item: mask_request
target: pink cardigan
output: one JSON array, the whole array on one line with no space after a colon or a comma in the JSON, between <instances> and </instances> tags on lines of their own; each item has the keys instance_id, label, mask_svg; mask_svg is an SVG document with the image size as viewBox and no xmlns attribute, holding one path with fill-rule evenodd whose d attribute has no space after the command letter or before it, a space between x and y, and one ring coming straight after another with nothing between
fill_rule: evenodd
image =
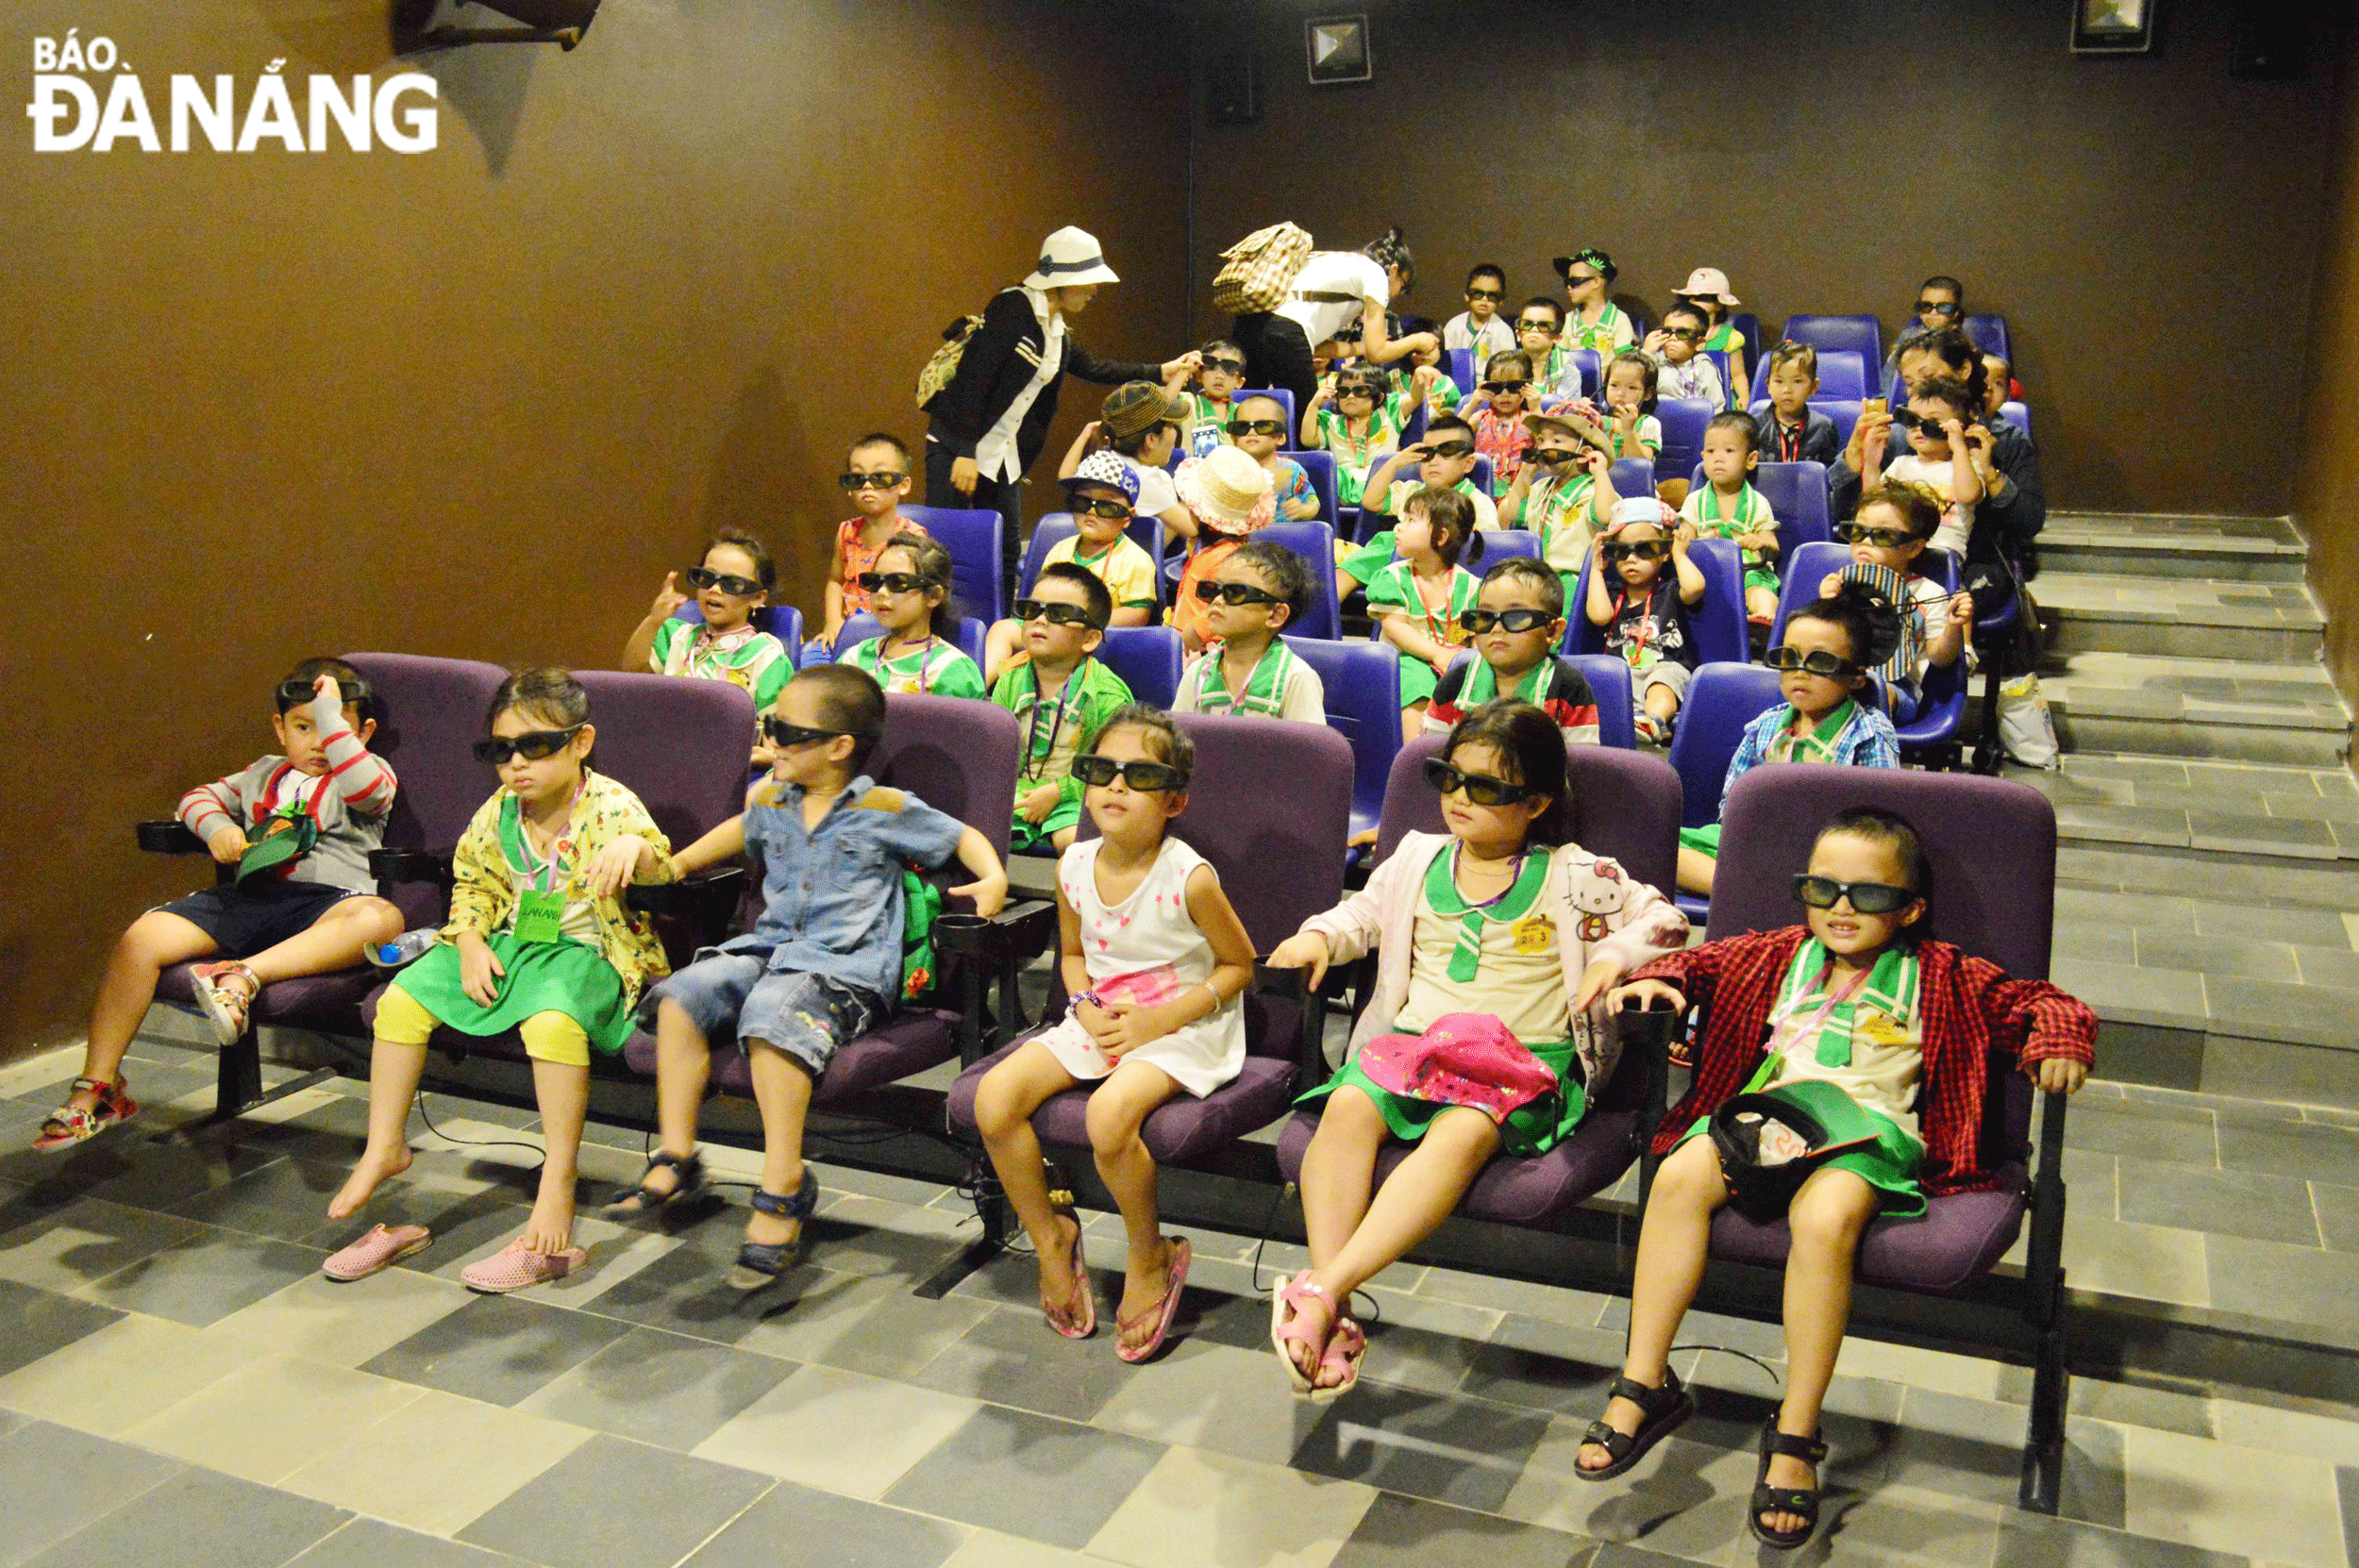
<instances>
[{"instance_id":1,"label":"pink cardigan","mask_svg":"<svg viewBox=\"0 0 2359 1568\"><path fill-rule=\"evenodd\" d=\"M1654 889L1631 878L1616 862L1570 843L1554 849L1537 909L1556 922L1566 993L1576 993L1583 971L1595 960L1612 959L1623 975L1686 945L1687 921L1678 909ZM1422 887L1435 859L1454 842L1448 833L1413 833L1374 871L1366 887L1303 926L1327 939L1335 966L1352 962L1373 949L1379 954L1376 992L1350 1038L1353 1051L1387 1031L1407 997L1414 949L1413 928ZM1588 1085L1608 1083L1618 1061L1619 1043L1601 995L1575 1025L1576 1050Z\"/></svg>"}]
</instances>

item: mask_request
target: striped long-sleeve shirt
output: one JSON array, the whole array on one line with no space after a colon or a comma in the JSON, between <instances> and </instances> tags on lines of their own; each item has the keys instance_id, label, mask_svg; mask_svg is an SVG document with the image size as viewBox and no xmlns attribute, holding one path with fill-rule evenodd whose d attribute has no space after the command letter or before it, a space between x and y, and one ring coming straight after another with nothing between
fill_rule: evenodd
<instances>
[{"instance_id":1,"label":"striped long-sleeve shirt","mask_svg":"<svg viewBox=\"0 0 2359 1568\"><path fill-rule=\"evenodd\" d=\"M374 892L367 857L382 843L386 818L398 790L397 779L388 763L369 751L339 716L335 727L322 738L329 770L324 776L303 773L279 755L265 755L239 772L190 790L180 800L175 815L201 840L208 840L225 826L237 826L251 836L255 827L281 807L299 802L313 817L320 830L313 849L287 868L288 877Z\"/></svg>"}]
</instances>

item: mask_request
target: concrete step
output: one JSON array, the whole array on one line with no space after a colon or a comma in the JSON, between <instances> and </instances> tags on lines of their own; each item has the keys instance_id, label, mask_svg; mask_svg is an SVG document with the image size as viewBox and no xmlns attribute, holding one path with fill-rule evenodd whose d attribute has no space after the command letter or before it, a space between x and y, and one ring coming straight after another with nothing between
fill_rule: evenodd
<instances>
[{"instance_id":1,"label":"concrete step","mask_svg":"<svg viewBox=\"0 0 2359 1568\"><path fill-rule=\"evenodd\" d=\"M2031 587L2047 627L2051 657L2123 653L2296 665L2316 659L2320 649L2325 620L2300 583L2246 582L2089 572L2044 572Z\"/></svg>"},{"instance_id":2,"label":"concrete step","mask_svg":"<svg viewBox=\"0 0 2359 1568\"><path fill-rule=\"evenodd\" d=\"M2350 737L2351 716L2319 665L2184 659L2167 656L2082 652L2051 662L2040 679L2064 744L2068 750L2227 759L2327 768L2339 762Z\"/></svg>"},{"instance_id":3,"label":"concrete step","mask_svg":"<svg viewBox=\"0 0 2359 1568\"><path fill-rule=\"evenodd\" d=\"M2243 581L2298 582L2303 579L2307 548L2285 519L2210 518L2153 518L2118 514L2053 514L2037 541L2043 582L2057 573L2083 573Z\"/></svg>"}]
</instances>

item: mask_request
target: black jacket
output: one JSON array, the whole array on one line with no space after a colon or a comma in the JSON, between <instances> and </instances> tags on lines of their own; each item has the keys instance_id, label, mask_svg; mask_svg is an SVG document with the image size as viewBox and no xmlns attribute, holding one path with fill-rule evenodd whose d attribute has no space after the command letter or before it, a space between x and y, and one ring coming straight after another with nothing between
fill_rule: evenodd
<instances>
[{"instance_id":1,"label":"black jacket","mask_svg":"<svg viewBox=\"0 0 2359 1568\"><path fill-rule=\"evenodd\" d=\"M995 296L984 312L982 325L967 342L954 378L929 404L929 441L940 442L954 457L973 458L979 440L990 431L1034 375L1045 342L1043 330L1023 290L1012 286ZM1067 329L1061 371L1108 386L1141 379L1161 382L1161 365L1101 360L1090 354ZM1028 471L1038 457L1057 407L1060 376L1048 382L1024 417L1014 437L1020 471Z\"/></svg>"},{"instance_id":2,"label":"black jacket","mask_svg":"<svg viewBox=\"0 0 2359 1568\"><path fill-rule=\"evenodd\" d=\"M1797 460L1820 462L1832 469L1842 452L1832 419L1806 404L1801 442ZM1765 404L1754 416L1759 458L1762 462L1787 461L1779 448L1775 409Z\"/></svg>"}]
</instances>

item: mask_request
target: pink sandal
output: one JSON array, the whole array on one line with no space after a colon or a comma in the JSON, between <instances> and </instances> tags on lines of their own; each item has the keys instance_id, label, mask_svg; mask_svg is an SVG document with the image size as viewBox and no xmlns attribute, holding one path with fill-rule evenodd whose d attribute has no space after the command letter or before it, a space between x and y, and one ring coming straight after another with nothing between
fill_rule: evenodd
<instances>
[{"instance_id":1,"label":"pink sandal","mask_svg":"<svg viewBox=\"0 0 2359 1568\"><path fill-rule=\"evenodd\" d=\"M586 1263L588 1253L582 1246L569 1246L552 1254L527 1250L520 1237L494 1256L468 1266L460 1272L461 1282L475 1293L490 1294L508 1293L558 1280Z\"/></svg>"},{"instance_id":2,"label":"pink sandal","mask_svg":"<svg viewBox=\"0 0 2359 1568\"><path fill-rule=\"evenodd\" d=\"M1157 1322L1151 1338L1135 1347L1124 1343L1117 1345L1117 1355L1125 1363L1137 1364L1151 1359L1162 1346L1177 1313L1192 1254L1189 1242L1183 1238L1171 1241L1166 1290L1155 1304L1138 1315L1127 1319L1117 1315L1117 1331L1126 1332L1152 1318Z\"/></svg>"},{"instance_id":3,"label":"pink sandal","mask_svg":"<svg viewBox=\"0 0 2359 1568\"><path fill-rule=\"evenodd\" d=\"M251 1005L262 983L243 962L230 960L196 965L191 972L194 998L211 1026L221 1046L236 1044L245 1032Z\"/></svg>"},{"instance_id":4,"label":"pink sandal","mask_svg":"<svg viewBox=\"0 0 2359 1568\"><path fill-rule=\"evenodd\" d=\"M1287 1348L1291 1344L1314 1345L1324 1353L1325 1346L1301 1326L1299 1307L1306 1298L1322 1302L1330 1313L1330 1325L1342 1323L1342 1314L1327 1290L1313 1281L1307 1268L1278 1288L1273 1298L1271 1343L1285 1367L1295 1393L1299 1396L1313 1397L1317 1390L1312 1378L1304 1374ZM1330 1326L1330 1340L1336 1330Z\"/></svg>"},{"instance_id":5,"label":"pink sandal","mask_svg":"<svg viewBox=\"0 0 2359 1568\"><path fill-rule=\"evenodd\" d=\"M127 1095L127 1081L119 1071L111 1083L77 1076L71 1086L68 1102L45 1118L32 1146L36 1150L44 1152L78 1143L137 1114L141 1107ZM73 1106L71 1094L87 1091L95 1096L97 1104L90 1109Z\"/></svg>"},{"instance_id":6,"label":"pink sandal","mask_svg":"<svg viewBox=\"0 0 2359 1568\"><path fill-rule=\"evenodd\" d=\"M1319 1369L1323 1375L1332 1370L1341 1374L1339 1381L1314 1384L1308 1397L1314 1404L1330 1403L1356 1388L1367 1344L1365 1333L1356 1321L1347 1316L1338 1319L1320 1358Z\"/></svg>"},{"instance_id":7,"label":"pink sandal","mask_svg":"<svg viewBox=\"0 0 2359 1568\"><path fill-rule=\"evenodd\" d=\"M1073 1223L1075 1229L1070 1255L1070 1265L1075 1280L1073 1295L1061 1305L1051 1301L1045 1291L1040 1297L1044 1317L1052 1330L1068 1339L1082 1340L1094 1336L1097 1326L1096 1298L1087 1273L1083 1253L1082 1229L1077 1214L1067 1208L1059 1209L1061 1215Z\"/></svg>"},{"instance_id":8,"label":"pink sandal","mask_svg":"<svg viewBox=\"0 0 2359 1568\"><path fill-rule=\"evenodd\" d=\"M379 1224L355 1242L327 1258L322 1265L322 1273L337 1282L353 1282L381 1271L399 1259L419 1252L430 1244L433 1237L424 1226L409 1226L392 1227Z\"/></svg>"}]
</instances>

